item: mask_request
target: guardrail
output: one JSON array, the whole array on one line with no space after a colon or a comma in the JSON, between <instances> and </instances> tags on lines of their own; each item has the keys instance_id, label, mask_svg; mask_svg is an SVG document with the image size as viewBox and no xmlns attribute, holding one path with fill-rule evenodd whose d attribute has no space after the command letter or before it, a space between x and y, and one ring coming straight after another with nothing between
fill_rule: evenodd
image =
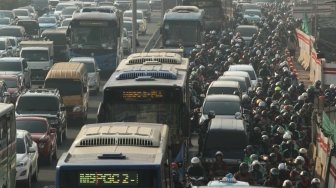
<instances>
[{"instance_id":1,"label":"guardrail","mask_svg":"<svg viewBox=\"0 0 336 188\"><path fill-rule=\"evenodd\" d=\"M153 34L147 43L142 52L149 52L149 50L158 45L158 41L159 41L161 37L160 36L160 28L158 28Z\"/></svg>"}]
</instances>

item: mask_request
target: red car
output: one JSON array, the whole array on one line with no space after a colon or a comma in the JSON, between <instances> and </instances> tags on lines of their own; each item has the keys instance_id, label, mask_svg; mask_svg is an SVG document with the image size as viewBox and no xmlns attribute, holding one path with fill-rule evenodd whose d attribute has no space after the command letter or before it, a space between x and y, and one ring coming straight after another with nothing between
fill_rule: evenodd
<instances>
[{"instance_id":1,"label":"red car","mask_svg":"<svg viewBox=\"0 0 336 188\"><path fill-rule=\"evenodd\" d=\"M16 123L17 129L21 129L30 132L31 135L34 141L37 143L38 147L39 157L45 160L48 164L52 163L53 159L57 160L57 142L56 129L51 127L48 122L49 121L45 118L39 117L17 117L16 119Z\"/></svg>"},{"instance_id":2,"label":"red car","mask_svg":"<svg viewBox=\"0 0 336 188\"><path fill-rule=\"evenodd\" d=\"M7 86L7 91L10 95L10 99L11 103L15 104L18 97L23 91L24 90L24 86L22 86L20 77L16 75L6 75L0 74L0 80L4 80Z\"/></svg>"}]
</instances>

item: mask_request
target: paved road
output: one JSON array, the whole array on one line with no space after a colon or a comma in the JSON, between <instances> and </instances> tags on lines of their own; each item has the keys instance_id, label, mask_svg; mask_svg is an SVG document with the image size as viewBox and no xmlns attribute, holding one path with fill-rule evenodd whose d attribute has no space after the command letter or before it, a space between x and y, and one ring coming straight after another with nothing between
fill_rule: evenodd
<instances>
[{"instance_id":1,"label":"paved road","mask_svg":"<svg viewBox=\"0 0 336 188\"><path fill-rule=\"evenodd\" d=\"M56 160L53 165L49 166L44 165L40 167L39 178L38 176L39 180L38 183L33 184L33 188L41 188L47 185L52 185L54 184L55 174ZM139 41L140 45L137 50L140 53L153 33L159 26L160 22L160 12L152 12L152 20L148 25L147 34L144 36L139 35ZM73 125L69 124L68 127L68 137L64 144L63 145L58 147L58 157L64 152L66 152L71 145L79 131L80 127L78 126ZM96 114L99 103L102 99L102 94L101 92L96 96L90 96L89 108L89 112L88 119L87 123L95 123L96 121ZM102 82L102 87L104 83L105 82Z\"/></svg>"}]
</instances>

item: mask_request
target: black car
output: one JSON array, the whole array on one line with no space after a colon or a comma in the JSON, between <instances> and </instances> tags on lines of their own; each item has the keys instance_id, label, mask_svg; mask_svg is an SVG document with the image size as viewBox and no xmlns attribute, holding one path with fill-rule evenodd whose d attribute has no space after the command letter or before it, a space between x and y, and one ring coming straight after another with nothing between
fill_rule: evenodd
<instances>
[{"instance_id":1,"label":"black car","mask_svg":"<svg viewBox=\"0 0 336 188\"><path fill-rule=\"evenodd\" d=\"M29 116L44 117L48 119L50 125L57 130L57 140L58 144L62 144L64 139L66 139L67 129L67 120L66 122L67 117L64 105L62 102L62 99L58 90L56 89L30 89L24 93L17 99L16 106L16 117Z\"/></svg>"}]
</instances>

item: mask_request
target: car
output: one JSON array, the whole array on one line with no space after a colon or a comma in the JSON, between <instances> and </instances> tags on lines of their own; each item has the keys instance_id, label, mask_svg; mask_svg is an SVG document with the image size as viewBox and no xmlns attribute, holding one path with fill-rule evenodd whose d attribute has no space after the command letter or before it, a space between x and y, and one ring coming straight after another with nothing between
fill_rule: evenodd
<instances>
[{"instance_id":1,"label":"car","mask_svg":"<svg viewBox=\"0 0 336 188\"><path fill-rule=\"evenodd\" d=\"M235 94L241 97L241 90L240 85L238 81L223 81L219 80L211 82L208 88L206 95L221 94L223 94L234 95L236 91L237 93Z\"/></svg>"},{"instance_id":2,"label":"car","mask_svg":"<svg viewBox=\"0 0 336 188\"><path fill-rule=\"evenodd\" d=\"M34 7L32 6L27 6L23 7L20 7L20 9L24 9L28 10L29 13L32 19L36 20L38 17L38 16L37 12L36 12Z\"/></svg>"},{"instance_id":3,"label":"car","mask_svg":"<svg viewBox=\"0 0 336 188\"><path fill-rule=\"evenodd\" d=\"M32 17L27 9L23 9L24 8L20 9L13 9L13 12L16 18L17 16L18 20L22 20L33 19L33 17Z\"/></svg>"},{"instance_id":4,"label":"car","mask_svg":"<svg viewBox=\"0 0 336 188\"><path fill-rule=\"evenodd\" d=\"M30 89L20 95L16 103L16 117L33 116L42 117L47 118L49 123L51 127L56 129L57 136L57 140L58 144L62 144L67 134L67 116L63 102L59 92L57 89Z\"/></svg>"},{"instance_id":5,"label":"car","mask_svg":"<svg viewBox=\"0 0 336 188\"><path fill-rule=\"evenodd\" d=\"M102 1L104 2L98 2L98 6L114 6L114 2L106 1Z\"/></svg>"},{"instance_id":6,"label":"car","mask_svg":"<svg viewBox=\"0 0 336 188\"><path fill-rule=\"evenodd\" d=\"M12 49L12 56L16 57L19 56L20 48L18 40L16 37L9 36L5 36L4 38L8 38L10 42Z\"/></svg>"},{"instance_id":7,"label":"car","mask_svg":"<svg viewBox=\"0 0 336 188\"><path fill-rule=\"evenodd\" d=\"M8 38L4 37L0 37L0 58L3 57L9 57L13 55L13 53L11 43Z\"/></svg>"},{"instance_id":8,"label":"car","mask_svg":"<svg viewBox=\"0 0 336 188\"><path fill-rule=\"evenodd\" d=\"M131 1L129 0L117 0L114 2L114 6L118 8L119 10L124 11L129 10L131 6Z\"/></svg>"},{"instance_id":9,"label":"car","mask_svg":"<svg viewBox=\"0 0 336 188\"><path fill-rule=\"evenodd\" d=\"M239 32L241 37L244 39L245 43L245 45L249 46L252 39L253 35L258 33L259 31L259 30L258 26L252 25L241 25L237 26L237 27L235 31L236 33Z\"/></svg>"},{"instance_id":10,"label":"car","mask_svg":"<svg viewBox=\"0 0 336 188\"><path fill-rule=\"evenodd\" d=\"M38 21L41 32L45 30L46 29L56 29L58 26L58 22L56 18L54 17L41 17L37 19L39 20Z\"/></svg>"},{"instance_id":11,"label":"car","mask_svg":"<svg viewBox=\"0 0 336 188\"><path fill-rule=\"evenodd\" d=\"M123 51L123 55L124 54L126 55L131 53L132 49L132 40L131 36L129 36L127 31L124 27L123 30L123 34L122 32L121 42Z\"/></svg>"},{"instance_id":12,"label":"car","mask_svg":"<svg viewBox=\"0 0 336 188\"><path fill-rule=\"evenodd\" d=\"M261 10L259 9L246 9L243 14L243 18L249 23L253 24L254 23L258 23L261 19Z\"/></svg>"},{"instance_id":13,"label":"car","mask_svg":"<svg viewBox=\"0 0 336 188\"><path fill-rule=\"evenodd\" d=\"M148 1L137 1L137 5L136 6L137 10L139 10L143 11L145 19L148 21L146 22L150 22L151 20L151 9L150 5Z\"/></svg>"},{"instance_id":14,"label":"car","mask_svg":"<svg viewBox=\"0 0 336 188\"><path fill-rule=\"evenodd\" d=\"M15 37L17 38L19 42L26 39L26 33L24 27L20 26L14 26L10 25L12 26L1 27L0 30L0 36L10 36Z\"/></svg>"},{"instance_id":15,"label":"car","mask_svg":"<svg viewBox=\"0 0 336 188\"><path fill-rule=\"evenodd\" d=\"M13 23L15 23L16 19L14 14L13 11L9 10L0 10L0 18L10 18L10 22Z\"/></svg>"},{"instance_id":16,"label":"car","mask_svg":"<svg viewBox=\"0 0 336 188\"><path fill-rule=\"evenodd\" d=\"M5 81L1 80L0 81L0 103L10 103L10 94L9 94L7 85Z\"/></svg>"},{"instance_id":17,"label":"car","mask_svg":"<svg viewBox=\"0 0 336 188\"><path fill-rule=\"evenodd\" d=\"M37 20L29 19L25 19L27 20L18 20L17 22L17 26L21 26L25 29L26 37L33 40L34 39L39 39L40 32L40 28L39 24Z\"/></svg>"},{"instance_id":18,"label":"car","mask_svg":"<svg viewBox=\"0 0 336 188\"><path fill-rule=\"evenodd\" d=\"M235 95L228 95L225 94L221 95L209 95L204 98L204 101L201 110L201 114L202 114L200 119L199 124L202 124L205 119L207 118L208 114L210 111L214 111L216 115L216 118L230 119L234 119L241 115L241 99L239 96Z\"/></svg>"},{"instance_id":19,"label":"car","mask_svg":"<svg viewBox=\"0 0 336 188\"><path fill-rule=\"evenodd\" d=\"M63 20L62 21L60 27L61 28L68 28L68 25L69 27L71 20L72 22L72 18L67 18Z\"/></svg>"},{"instance_id":20,"label":"car","mask_svg":"<svg viewBox=\"0 0 336 188\"><path fill-rule=\"evenodd\" d=\"M49 0L49 5L51 10L54 11L55 11L56 7L60 1L61 0Z\"/></svg>"},{"instance_id":21,"label":"car","mask_svg":"<svg viewBox=\"0 0 336 188\"><path fill-rule=\"evenodd\" d=\"M47 118L40 117L29 116L25 117L17 117L16 119L16 123L17 129L25 130L29 132L32 137L33 141L36 142L38 150L39 158L44 161L50 164L55 160L57 159L57 143L56 128L52 128L49 123Z\"/></svg>"},{"instance_id":22,"label":"car","mask_svg":"<svg viewBox=\"0 0 336 188\"><path fill-rule=\"evenodd\" d=\"M252 84L251 78L250 77L248 73L243 71L226 71L223 73L223 77L230 77L235 76L244 77L245 79L246 85L247 83L247 88L249 88L253 89Z\"/></svg>"},{"instance_id":23,"label":"car","mask_svg":"<svg viewBox=\"0 0 336 188\"><path fill-rule=\"evenodd\" d=\"M127 33L131 40L131 46L132 44L133 33L132 29L133 25L132 21L127 21L123 20L123 28L126 29ZM138 32L136 32L136 45L139 46L138 36ZM138 31L139 26L137 23L137 28L136 30Z\"/></svg>"},{"instance_id":24,"label":"car","mask_svg":"<svg viewBox=\"0 0 336 188\"><path fill-rule=\"evenodd\" d=\"M100 71L94 58L90 57L73 57L75 58L71 58L69 62L79 62L85 64L87 70L88 76L88 84L90 92L96 94L99 92L100 86Z\"/></svg>"},{"instance_id":25,"label":"car","mask_svg":"<svg viewBox=\"0 0 336 188\"><path fill-rule=\"evenodd\" d=\"M0 75L15 75L19 76L22 81L22 82L26 88L30 88L31 86L31 71L28 67L27 61L23 58L17 57L6 57L4 58L0 58Z\"/></svg>"},{"instance_id":26,"label":"car","mask_svg":"<svg viewBox=\"0 0 336 188\"><path fill-rule=\"evenodd\" d=\"M247 3L242 3L237 6L241 7L242 11L245 11L247 9L259 9L260 11L260 6L256 5L257 4Z\"/></svg>"},{"instance_id":27,"label":"car","mask_svg":"<svg viewBox=\"0 0 336 188\"><path fill-rule=\"evenodd\" d=\"M145 19L143 11L139 10L137 10L137 22L139 25L139 30L138 28L139 33L143 34L144 35L146 34L147 28L147 21ZM123 15L123 19L126 21L130 21L132 20L132 16L133 14L131 10L126 10L128 11L125 11Z\"/></svg>"},{"instance_id":28,"label":"car","mask_svg":"<svg viewBox=\"0 0 336 188\"><path fill-rule=\"evenodd\" d=\"M29 132L27 131L18 129L16 132L16 179L17 183L21 183L26 187L31 187L32 182L37 182L38 178L39 167L38 166L38 159L39 157L37 145L33 140Z\"/></svg>"},{"instance_id":29,"label":"car","mask_svg":"<svg viewBox=\"0 0 336 188\"><path fill-rule=\"evenodd\" d=\"M13 24L11 23L11 19L6 17L0 17L0 27L5 26L6 26Z\"/></svg>"},{"instance_id":30,"label":"car","mask_svg":"<svg viewBox=\"0 0 336 188\"><path fill-rule=\"evenodd\" d=\"M240 65L230 65L228 71L243 71L248 73L251 79L252 87L254 88L257 84L257 83L261 81L262 80L258 78L256 73L252 65L242 65L238 64Z\"/></svg>"},{"instance_id":31,"label":"car","mask_svg":"<svg viewBox=\"0 0 336 188\"><path fill-rule=\"evenodd\" d=\"M0 80L4 81L6 83L7 89L8 94L9 92L10 98L10 102L14 104L15 104L18 97L24 90L25 89L23 85L22 84L20 77L17 75L1 75L0 73Z\"/></svg>"},{"instance_id":32,"label":"car","mask_svg":"<svg viewBox=\"0 0 336 188\"><path fill-rule=\"evenodd\" d=\"M74 3L68 2L59 2L56 7L54 13L56 15L60 16L64 8L74 6Z\"/></svg>"},{"instance_id":33,"label":"car","mask_svg":"<svg viewBox=\"0 0 336 188\"><path fill-rule=\"evenodd\" d=\"M72 15L79 10L77 6L68 6L70 7L65 7L62 11L60 15L60 19L63 20L67 18L72 18Z\"/></svg>"},{"instance_id":34,"label":"car","mask_svg":"<svg viewBox=\"0 0 336 188\"><path fill-rule=\"evenodd\" d=\"M248 90L247 83L244 77L234 76L221 76L217 79L220 81L235 81L239 82L240 87L242 94L246 94Z\"/></svg>"}]
</instances>

